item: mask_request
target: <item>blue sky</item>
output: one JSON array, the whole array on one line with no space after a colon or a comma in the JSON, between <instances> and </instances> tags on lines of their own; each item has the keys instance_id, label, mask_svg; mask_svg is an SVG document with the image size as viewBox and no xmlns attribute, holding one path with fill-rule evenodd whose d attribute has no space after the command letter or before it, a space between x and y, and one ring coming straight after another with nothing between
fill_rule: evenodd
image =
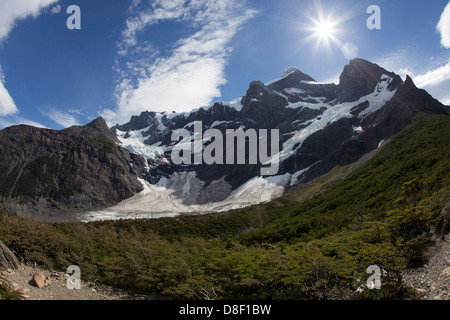
<instances>
[{"instance_id":1,"label":"blue sky","mask_svg":"<svg viewBox=\"0 0 450 320\"><path fill-rule=\"evenodd\" d=\"M75 125L82 125L101 115L110 125L127 122L131 116L146 110L153 111L182 112L210 104L215 101L229 101L244 95L251 81L258 80L265 82L280 77L284 69L294 65L320 82L339 82L338 78L344 66L354 57L364 58L404 77L409 74L418 86L426 89L445 104L450 104L450 3L446 0L421 1L415 0L342 0L336 1L292 0L0 0L0 128L22 123L57 129ZM68 30L66 23L73 12L66 13L70 4L80 7L81 29ZM366 22L374 13L366 11L372 4L381 9L381 29L369 29ZM330 27L321 37L317 35L318 25ZM344 55L343 46L352 49Z\"/></svg>"}]
</instances>

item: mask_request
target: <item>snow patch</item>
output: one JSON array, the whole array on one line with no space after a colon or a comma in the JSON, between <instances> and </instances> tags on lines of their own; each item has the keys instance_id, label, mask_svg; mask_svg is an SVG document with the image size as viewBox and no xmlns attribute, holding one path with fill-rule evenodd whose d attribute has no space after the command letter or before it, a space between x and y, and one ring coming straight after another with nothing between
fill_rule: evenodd
<instances>
[{"instance_id":1,"label":"snow patch","mask_svg":"<svg viewBox=\"0 0 450 320\"><path fill-rule=\"evenodd\" d=\"M230 108L234 108L235 110L240 111L242 110L243 106L241 102L242 98L237 98L229 102L225 102L224 105L228 105Z\"/></svg>"},{"instance_id":2,"label":"snow patch","mask_svg":"<svg viewBox=\"0 0 450 320\"><path fill-rule=\"evenodd\" d=\"M356 133L361 133L365 131L363 129L360 125L359 127L353 127L353 131L358 132Z\"/></svg>"},{"instance_id":3,"label":"snow patch","mask_svg":"<svg viewBox=\"0 0 450 320\"><path fill-rule=\"evenodd\" d=\"M364 110L359 114L359 118L363 118L369 114L373 113L377 111L383 107L386 103L392 99L395 94L397 90L391 91L388 90L389 85L393 80L393 78L383 74L380 81L372 94L367 96L365 100L369 102L369 107Z\"/></svg>"},{"instance_id":4,"label":"snow patch","mask_svg":"<svg viewBox=\"0 0 450 320\"><path fill-rule=\"evenodd\" d=\"M312 167L310 165L310 167L300 170L293 174L290 179L290 185L291 187L299 183L298 179Z\"/></svg>"},{"instance_id":5,"label":"snow patch","mask_svg":"<svg viewBox=\"0 0 450 320\"><path fill-rule=\"evenodd\" d=\"M350 113L353 108L363 103L368 102L370 106L358 115L361 119L369 114L375 112L384 106L387 102L391 100L395 94L397 90L391 91L387 90L389 85L393 79L389 76L383 75L380 80L373 93L361 98L357 101L353 102L347 102L334 105L322 102L316 104L301 102L291 104L287 107L294 108L307 107L313 109L319 109L324 108L326 109L322 115L312 121L309 126L300 130L293 132L293 136L284 143L279 154L279 161L282 161L295 154L307 137L316 132L323 129L328 125L337 121L345 117L350 118L354 116Z\"/></svg>"},{"instance_id":6,"label":"snow patch","mask_svg":"<svg viewBox=\"0 0 450 320\"><path fill-rule=\"evenodd\" d=\"M149 184L146 180L139 178L138 177L138 181L143 185L144 190L139 193L141 194L139 195L144 196L150 193L151 191L150 186L149 188Z\"/></svg>"},{"instance_id":7,"label":"snow patch","mask_svg":"<svg viewBox=\"0 0 450 320\"><path fill-rule=\"evenodd\" d=\"M256 177L250 180L231 193L225 200L213 203L201 204L188 204L188 200L196 198L205 182L198 179L195 172L174 173L170 178L164 178L156 185L152 185L142 179L138 180L144 185L144 190L138 194L130 198L123 201L117 205L104 210L91 212L79 215L79 220L85 222L105 220L132 219L143 219L167 217L173 217L184 214L201 214L215 212L221 212L229 210L241 208L264 202L270 201L283 195L286 186L292 182L292 175L288 173L283 175L268 177Z\"/></svg>"},{"instance_id":8,"label":"snow patch","mask_svg":"<svg viewBox=\"0 0 450 320\"><path fill-rule=\"evenodd\" d=\"M297 109L302 108L306 108L314 110L319 110L323 108L328 108L331 106L330 105L323 102L324 99L320 98L317 98L317 103L304 102L302 101L294 103L289 103L287 107L286 105L286 108Z\"/></svg>"},{"instance_id":9,"label":"snow patch","mask_svg":"<svg viewBox=\"0 0 450 320\"><path fill-rule=\"evenodd\" d=\"M286 69L285 69L282 74L282 77L280 78L275 79L264 83L265 86L268 86L281 80L285 78L295 72L300 70L296 67L290 67Z\"/></svg>"},{"instance_id":10,"label":"snow patch","mask_svg":"<svg viewBox=\"0 0 450 320\"><path fill-rule=\"evenodd\" d=\"M288 89L284 89L283 91L289 94L294 94L292 95L300 94L304 94L306 93L305 90L297 88L286 88Z\"/></svg>"},{"instance_id":11,"label":"snow patch","mask_svg":"<svg viewBox=\"0 0 450 320\"><path fill-rule=\"evenodd\" d=\"M211 126L211 128L213 128L223 124L233 123L233 121L215 121Z\"/></svg>"},{"instance_id":12,"label":"snow patch","mask_svg":"<svg viewBox=\"0 0 450 320\"><path fill-rule=\"evenodd\" d=\"M149 130L149 127L141 130L131 131L127 133L119 130L115 131L120 142L120 146L128 150L132 153L137 154L142 156L148 160L153 160L164 155L165 148L154 145L152 146L146 145L144 142L145 138L142 134L142 132Z\"/></svg>"}]
</instances>

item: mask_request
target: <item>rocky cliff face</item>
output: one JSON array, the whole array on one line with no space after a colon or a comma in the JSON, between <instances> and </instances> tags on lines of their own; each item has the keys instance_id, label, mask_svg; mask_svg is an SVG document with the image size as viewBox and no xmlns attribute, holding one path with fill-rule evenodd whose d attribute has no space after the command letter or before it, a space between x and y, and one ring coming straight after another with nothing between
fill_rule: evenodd
<instances>
[{"instance_id":1,"label":"rocky cliff face","mask_svg":"<svg viewBox=\"0 0 450 320\"><path fill-rule=\"evenodd\" d=\"M137 193L143 189L136 172L132 166L129 152L115 144L115 139L103 119L97 119L83 127L73 127L61 131L44 129L21 125L10 127L0 131L0 195L2 204L5 209L18 214L27 216L42 215L48 218L54 217L60 219L88 209L108 207Z\"/></svg>"},{"instance_id":2,"label":"rocky cliff face","mask_svg":"<svg viewBox=\"0 0 450 320\"><path fill-rule=\"evenodd\" d=\"M172 165L168 153L173 145L170 138L173 130L184 128L193 132L193 121L201 121L205 130L213 128L223 131L227 129L278 129L282 138L280 143L281 167L279 174L294 173L312 166L305 174L304 182L324 173L336 165L344 165L357 160L364 154L377 148L380 143L405 127L417 112L446 113L445 107L424 91L417 88L409 77L404 83L399 76L365 60L355 59L346 66L341 75L339 85L331 84L318 84L309 76L294 68L287 69L282 78L265 84L259 81L252 82L245 96L230 103L221 102L189 113L173 114L146 112L132 118L130 123L113 127L124 147L147 158L150 168L148 177L154 182L175 172L191 170L196 171L199 178L209 181L223 177L232 184L233 190L256 175L259 169L259 165L208 167L202 166L180 168ZM139 138L142 144L140 149L135 143ZM164 157L170 161L161 161Z\"/></svg>"},{"instance_id":3,"label":"rocky cliff face","mask_svg":"<svg viewBox=\"0 0 450 320\"><path fill-rule=\"evenodd\" d=\"M237 194L245 196L251 189L255 190L255 180L263 183L266 189L273 185L278 197L280 188L286 191L293 189L326 173L337 165L345 165L356 161L366 154L377 149L380 145L411 122L417 112L448 114L446 108L426 92L417 88L409 76L404 83L399 76L365 60L355 58L344 68L338 85L317 83L314 79L295 68L288 68L279 79L266 83L255 81L250 84L245 96L230 102L221 102L186 113L176 114L145 112L132 118L130 122L113 128L122 146L144 158L146 168L141 171L149 182L158 186L171 189L184 204L198 204L226 202ZM193 134L195 121L202 123L202 130L217 129L224 133L228 129L278 129L280 136L279 152L280 166L276 177L260 177L261 164L250 164L247 156L245 165L174 165L170 153L175 143L171 139L172 131L183 128ZM203 149L210 143L203 140Z\"/></svg>"},{"instance_id":4,"label":"rocky cliff face","mask_svg":"<svg viewBox=\"0 0 450 320\"><path fill-rule=\"evenodd\" d=\"M185 113L144 112L131 118L130 122L109 129L104 120L100 118L85 126L76 126L60 131L41 129L25 126L15 126L0 131L0 196L6 208L20 214L45 214L59 217L88 209L92 210L109 207L123 200L127 201L114 207L114 212L147 214L218 211L249 205L272 199L328 172L336 166L349 164L380 147L382 143L404 128L418 112L448 114L448 109L423 90L418 89L409 76L404 82L399 76L365 60L355 58L344 68L338 85L319 83L296 68L287 68L280 79L265 83L253 81L244 96L229 102L220 102ZM225 142L227 130L278 130L280 139L278 153L279 171L273 176L261 176L262 162L251 163L248 143L245 150L245 164L214 164L200 163L175 165L170 153L178 141L171 141L174 130L185 129L193 137L195 129L201 121L202 133L211 128L217 130ZM201 142L203 150L212 142L204 138ZM143 188L140 177L148 181Z\"/></svg>"}]
</instances>

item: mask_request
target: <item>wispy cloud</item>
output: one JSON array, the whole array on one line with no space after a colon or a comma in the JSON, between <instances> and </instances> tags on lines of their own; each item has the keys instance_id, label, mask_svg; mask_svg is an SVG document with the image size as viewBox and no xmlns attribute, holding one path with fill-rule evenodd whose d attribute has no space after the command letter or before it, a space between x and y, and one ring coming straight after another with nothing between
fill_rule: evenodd
<instances>
[{"instance_id":1,"label":"wispy cloud","mask_svg":"<svg viewBox=\"0 0 450 320\"><path fill-rule=\"evenodd\" d=\"M32 126L40 128L46 128L46 126L42 124L32 120L26 119L22 117L18 116L11 116L6 119L4 118L0 118L0 128L4 128L15 125L23 124Z\"/></svg>"},{"instance_id":2,"label":"wispy cloud","mask_svg":"<svg viewBox=\"0 0 450 320\"><path fill-rule=\"evenodd\" d=\"M381 58L376 59L374 62L389 71L393 71L399 75L404 79L406 78L406 75L413 76L414 74L415 64L411 62L409 58L408 49L400 49L393 52Z\"/></svg>"},{"instance_id":3,"label":"wispy cloud","mask_svg":"<svg viewBox=\"0 0 450 320\"><path fill-rule=\"evenodd\" d=\"M62 8L61 9L61 4L60 6L59 4L54 6L49 10L50 14L56 14L60 13Z\"/></svg>"},{"instance_id":4,"label":"wispy cloud","mask_svg":"<svg viewBox=\"0 0 450 320\"><path fill-rule=\"evenodd\" d=\"M102 114L110 124L128 121L131 116L146 110L163 111L186 111L209 103L212 99L221 95L220 86L226 83L225 70L228 55L231 51L230 42L246 21L256 14L254 10L245 8L243 3L236 0L159 0L148 2L134 1L129 10L130 14L118 46L118 60L115 67L120 79L116 88L117 106L116 110L103 110ZM172 44L167 54L163 55L154 43L140 40L138 36L151 26L162 22L184 23L193 32L185 37L177 40Z\"/></svg>"},{"instance_id":5,"label":"wispy cloud","mask_svg":"<svg viewBox=\"0 0 450 320\"><path fill-rule=\"evenodd\" d=\"M54 108L51 108L51 109L47 111L42 111L41 109L41 114L44 116L48 117L48 118L62 127L65 128L75 125L80 125L80 124L76 116L80 114L78 112L74 112L70 110L66 112L61 111Z\"/></svg>"}]
</instances>

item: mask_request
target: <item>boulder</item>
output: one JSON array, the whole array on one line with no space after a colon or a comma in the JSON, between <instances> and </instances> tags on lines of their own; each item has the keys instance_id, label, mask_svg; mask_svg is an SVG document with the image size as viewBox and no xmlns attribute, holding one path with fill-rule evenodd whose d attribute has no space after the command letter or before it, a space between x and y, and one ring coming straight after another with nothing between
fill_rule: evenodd
<instances>
[{"instance_id":1,"label":"boulder","mask_svg":"<svg viewBox=\"0 0 450 320\"><path fill-rule=\"evenodd\" d=\"M31 284L35 286L40 289L46 286L46 278L45 274L41 271L37 271L33 276L31 280Z\"/></svg>"},{"instance_id":2,"label":"boulder","mask_svg":"<svg viewBox=\"0 0 450 320\"><path fill-rule=\"evenodd\" d=\"M450 267L448 267L443 270L441 275L445 277L450 277Z\"/></svg>"},{"instance_id":3,"label":"boulder","mask_svg":"<svg viewBox=\"0 0 450 320\"><path fill-rule=\"evenodd\" d=\"M427 293L427 291L425 289L417 288L416 287L415 292L416 299L420 299L424 297Z\"/></svg>"}]
</instances>

